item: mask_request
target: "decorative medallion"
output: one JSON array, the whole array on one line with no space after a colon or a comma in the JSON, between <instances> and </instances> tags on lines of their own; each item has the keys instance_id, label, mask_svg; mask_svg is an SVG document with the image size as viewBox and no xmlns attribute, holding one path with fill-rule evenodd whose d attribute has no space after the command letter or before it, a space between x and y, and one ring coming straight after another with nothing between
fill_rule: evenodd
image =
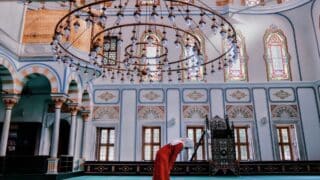
<instances>
[{"instance_id":1,"label":"decorative medallion","mask_svg":"<svg viewBox=\"0 0 320 180\"><path fill-rule=\"evenodd\" d=\"M234 92L230 94L230 96L238 100L240 100L246 97L247 95L247 94L239 90L235 91Z\"/></svg>"},{"instance_id":2,"label":"decorative medallion","mask_svg":"<svg viewBox=\"0 0 320 180\"><path fill-rule=\"evenodd\" d=\"M154 92L155 91L151 91L143 95L143 97L151 101L158 99L160 96L159 94Z\"/></svg>"},{"instance_id":3,"label":"decorative medallion","mask_svg":"<svg viewBox=\"0 0 320 180\"><path fill-rule=\"evenodd\" d=\"M193 100L195 100L195 101L203 97L204 95L201 93L197 91L193 91L189 93L186 95L186 96Z\"/></svg>"},{"instance_id":4,"label":"decorative medallion","mask_svg":"<svg viewBox=\"0 0 320 180\"><path fill-rule=\"evenodd\" d=\"M116 97L115 95L107 91L106 92L99 95L98 97L103 100L107 102Z\"/></svg>"},{"instance_id":5,"label":"decorative medallion","mask_svg":"<svg viewBox=\"0 0 320 180\"><path fill-rule=\"evenodd\" d=\"M287 92L283 90L280 90L272 94L275 96L283 100L284 99L285 99L292 95L292 94Z\"/></svg>"}]
</instances>

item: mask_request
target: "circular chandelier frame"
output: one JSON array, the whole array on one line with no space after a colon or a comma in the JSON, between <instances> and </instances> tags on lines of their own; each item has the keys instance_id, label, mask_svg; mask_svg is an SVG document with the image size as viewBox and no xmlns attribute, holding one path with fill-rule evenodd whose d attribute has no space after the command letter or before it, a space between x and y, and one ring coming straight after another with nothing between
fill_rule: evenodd
<instances>
[{"instance_id":1,"label":"circular chandelier frame","mask_svg":"<svg viewBox=\"0 0 320 180\"><path fill-rule=\"evenodd\" d=\"M91 10L97 8L98 5L103 6L102 11L105 7L105 3L114 3L119 1L113 0L102 0L90 3L76 8L72 10L72 1L70 1L70 8L68 13L60 19L55 27L55 34L53 38L52 46L58 60L59 59L64 58L68 60L69 58L69 64L75 64L79 66L84 63L86 67L92 67L102 74L106 72L106 70L118 73L122 73L122 77L125 72L133 77L132 72L137 71L136 75L141 79L143 79L139 76L145 76L146 72L140 68L135 68L146 66L146 63L140 62L144 55L134 55L127 50L135 46L147 45L147 42L137 42L129 44L124 48L126 57L114 60L115 65L103 64L101 59L106 58L103 53L98 53L102 50L98 43L99 37L114 30L120 30L124 28L141 26L168 29L179 34L183 34L192 37L195 41L192 50L196 53L190 56L177 58L177 59L166 62L159 60L159 62L152 64L148 64L151 66L162 66L156 70L148 70L148 73L163 72L168 72L168 76L173 72L179 73L182 71L187 71L191 69L202 67L206 70L206 66L211 64L212 72L214 67L213 63L219 60L219 69L223 66L227 66L227 62L232 62L232 59L235 59L238 53L237 41L236 36L236 31L230 22L216 11L205 5L202 6L195 4L179 0L158 0L163 1L168 11L168 19L170 20L178 14L174 14L172 3L178 3L187 6L186 17L182 14L186 22L196 24L192 18L190 18L190 12L189 7L196 9L200 14L200 20L196 28L201 30L200 26L208 24L204 20L204 16L211 18L213 23L211 29L215 31L221 30L220 33L231 45L228 49L223 52L219 53L221 55L204 60L204 56L202 50L201 43L198 37L193 33L178 26L174 23L170 24L171 23L143 22L139 21L135 23L124 23L122 24L119 22L114 25L106 26L99 24L101 22L95 19L104 18L107 19L107 15L103 13L91 12ZM69 49L72 44L63 42L61 39L68 41L67 30L70 36L72 18L79 19L81 15L88 16L91 26L100 25L103 29L91 36L90 41L90 52L87 58L81 57L70 50ZM152 57L147 57L144 59L167 59L169 51L168 48L161 44L152 42L151 44L161 47L165 52ZM186 66L178 65L198 56L203 60L199 63ZM159 16L156 11L157 5L152 5L152 9L146 10L146 16ZM119 6L114 6L114 9L120 9L115 15L119 19L124 18L121 0ZM141 8L135 5L135 10L132 15L135 16L139 13L142 13L136 10ZM226 58L229 53L233 53L232 57L228 60ZM221 25L216 21L216 17L220 19ZM135 60L135 62L128 62L130 58ZM73 23L74 26L80 26L80 24ZM133 66L130 68L123 68L126 66ZM161 19L164 18L161 12ZM124 5L128 5L128 0ZM170 8L167 3L171 3ZM226 24L229 28L224 28ZM100 55L100 60L96 57ZM151 6L151 5L143 5L146 6ZM200 3L204 3L199 0ZM177 67L171 67L175 65Z\"/></svg>"}]
</instances>

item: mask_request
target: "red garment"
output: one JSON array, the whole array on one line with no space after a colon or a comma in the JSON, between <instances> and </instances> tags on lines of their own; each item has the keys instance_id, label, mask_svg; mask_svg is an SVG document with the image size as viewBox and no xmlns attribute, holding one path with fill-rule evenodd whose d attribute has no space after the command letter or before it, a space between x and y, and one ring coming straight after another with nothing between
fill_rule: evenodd
<instances>
[{"instance_id":1,"label":"red garment","mask_svg":"<svg viewBox=\"0 0 320 180\"><path fill-rule=\"evenodd\" d=\"M153 176L153 180L169 180L170 178L170 172L172 169L175 161L178 155L182 150L183 149L183 145L184 144L180 143L175 145L168 144L164 146L157 152L156 157L154 164Z\"/></svg>"}]
</instances>

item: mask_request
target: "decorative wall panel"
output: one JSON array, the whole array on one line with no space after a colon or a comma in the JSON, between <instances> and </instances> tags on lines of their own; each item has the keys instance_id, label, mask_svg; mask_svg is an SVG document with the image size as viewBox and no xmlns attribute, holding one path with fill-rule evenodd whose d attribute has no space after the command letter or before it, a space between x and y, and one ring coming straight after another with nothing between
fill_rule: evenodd
<instances>
[{"instance_id":1,"label":"decorative wall panel","mask_svg":"<svg viewBox=\"0 0 320 180\"><path fill-rule=\"evenodd\" d=\"M249 89L244 89L245 88L241 89L227 89L226 92L226 100L229 102L250 102L251 100L250 96Z\"/></svg>"},{"instance_id":2,"label":"decorative wall panel","mask_svg":"<svg viewBox=\"0 0 320 180\"><path fill-rule=\"evenodd\" d=\"M226 105L226 110L229 118L232 119L253 119L253 106L251 105Z\"/></svg>"},{"instance_id":3,"label":"decorative wall panel","mask_svg":"<svg viewBox=\"0 0 320 180\"><path fill-rule=\"evenodd\" d=\"M273 119L282 119L286 120L291 119L299 119L298 110L298 109L297 105L271 105L271 114Z\"/></svg>"},{"instance_id":4,"label":"decorative wall panel","mask_svg":"<svg viewBox=\"0 0 320 180\"><path fill-rule=\"evenodd\" d=\"M94 106L93 117L96 120L119 120L120 118L119 113L120 115L120 107L118 106L96 106L95 108Z\"/></svg>"},{"instance_id":5,"label":"decorative wall panel","mask_svg":"<svg viewBox=\"0 0 320 180\"><path fill-rule=\"evenodd\" d=\"M141 103L163 103L164 101L164 93L162 89L151 89L149 90L141 90L139 94L139 98Z\"/></svg>"},{"instance_id":6,"label":"decorative wall panel","mask_svg":"<svg viewBox=\"0 0 320 180\"><path fill-rule=\"evenodd\" d=\"M186 119L195 119L200 120L198 119L203 119L207 116L205 115L209 115L209 106L207 105L183 105L183 118Z\"/></svg>"},{"instance_id":7,"label":"decorative wall panel","mask_svg":"<svg viewBox=\"0 0 320 180\"><path fill-rule=\"evenodd\" d=\"M164 106L138 106L138 119L141 120L165 120L165 113Z\"/></svg>"},{"instance_id":8,"label":"decorative wall panel","mask_svg":"<svg viewBox=\"0 0 320 180\"><path fill-rule=\"evenodd\" d=\"M208 101L207 90L205 89L187 89L183 90L183 98L184 102L189 102L193 103L193 102L197 103L206 102Z\"/></svg>"},{"instance_id":9,"label":"decorative wall panel","mask_svg":"<svg viewBox=\"0 0 320 180\"><path fill-rule=\"evenodd\" d=\"M119 102L119 90L96 90L94 93L94 102L98 104L114 104Z\"/></svg>"},{"instance_id":10,"label":"decorative wall panel","mask_svg":"<svg viewBox=\"0 0 320 180\"><path fill-rule=\"evenodd\" d=\"M273 101L279 101L286 102L284 101L291 102L296 100L294 92L292 88L271 88L269 91L270 100Z\"/></svg>"}]
</instances>

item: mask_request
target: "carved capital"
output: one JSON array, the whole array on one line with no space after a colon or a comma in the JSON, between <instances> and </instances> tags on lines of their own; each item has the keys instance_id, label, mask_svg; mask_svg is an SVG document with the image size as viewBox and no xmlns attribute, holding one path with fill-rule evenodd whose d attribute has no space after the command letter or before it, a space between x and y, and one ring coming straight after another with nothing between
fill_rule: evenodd
<instances>
[{"instance_id":1,"label":"carved capital","mask_svg":"<svg viewBox=\"0 0 320 180\"><path fill-rule=\"evenodd\" d=\"M63 94L51 94L52 99L55 105L56 110L57 109L61 109L61 108L63 104L66 100L67 99L65 95Z\"/></svg>"},{"instance_id":2,"label":"carved capital","mask_svg":"<svg viewBox=\"0 0 320 180\"><path fill-rule=\"evenodd\" d=\"M6 109L12 109L17 102L18 102L19 98L18 96L5 96L2 98Z\"/></svg>"},{"instance_id":3,"label":"carved capital","mask_svg":"<svg viewBox=\"0 0 320 180\"><path fill-rule=\"evenodd\" d=\"M88 122L89 120L90 115L90 111L81 111L81 115L84 122Z\"/></svg>"},{"instance_id":4,"label":"carved capital","mask_svg":"<svg viewBox=\"0 0 320 180\"><path fill-rule=\"evenodd\" d=\"M72 116L76 116L78 112L79 108L78 104L68 104L70 112Z\"/></svg>"}]
</instances>

